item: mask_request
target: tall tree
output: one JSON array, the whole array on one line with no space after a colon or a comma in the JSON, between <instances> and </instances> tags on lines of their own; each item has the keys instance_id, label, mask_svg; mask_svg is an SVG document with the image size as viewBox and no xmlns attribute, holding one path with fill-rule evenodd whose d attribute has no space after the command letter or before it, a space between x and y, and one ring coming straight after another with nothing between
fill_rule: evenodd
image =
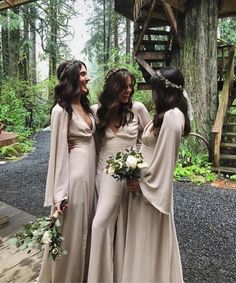
<instances>
[{"instance_id":1,"label":"tall tree","mask_svg":"<svg viewBox=\"0 0 236 283\"><path fill-rule=\"evenodd\" d=\"M114 10L114 0L105 1L103 0L93 0L94 7L92 16L87 23L90 28L90 37L86 44L84 49L84 53L92 60L100 64L107 64L107 62L111 60L118 61L121 54L125 54L125 49L122 49L123 44L121 42L125 44L124 18L119 16ZM101 37L104 40L101 43ZM115 55L116 56L110 56Z\"/></svg>"},{"instance_id":2,"label":"tall tree","mask_svg":"<svg viewBox=\"0 0 236 283\"><path fill-rule=\"evenodd\" d=\"M64 57L68 58L69 53L70 53L67 40L69 36L73 38L73 32L72 28L69 24L69 20L74 16L79 15L75 8L75 0L70 0L66 1L60 0L39 0L31 5L35 7L35 11L29 15L30 19L31 27L31 32L32 36L36 36L32 34L35 26L35 31L39 35L41 42L41 46L44 52L45 57L48 57L49 63L49 76L55 75L56 71L56 66Z\"/></svg>"},{"instance_id":3,"label":"tall tree","mask_svg":"<svg viewBox=\"0 0 236 283\"><path fill-rule=\"evenodd\" d=\"M9 20L8 15L5 11L3 13L2 11L2 16L1 35L2 53L2 77L4 78L8 77L10 73L9 66L10 61L9 48Z\"/></svg>"},{"instance_id":4,"label":"tall tree","mask_svg":"<svg viewBox=\"0 0 236 283\"><path fill-rule=\"evenodd\" d=\"M19 74L22 79L26 81L28 81L30 77L29 74L29 49L30 45L29 36L29 23L27 17L24 16L24 12L22 15L23 19L23 32L22 37L21 35L23 41L21 45L22 45L19 51ZM26 13L29 13L29 10L27 6L26 11Z\"/></svg>"},{"instance_id":5,"label":"tall tree","mask_svg":"<svg viewBox=\"0 0 236 283\"><path fill-rule=\"evenodd\" d=\"M128 55L131 51L131 22L127 17L126 19L126 55Z\"/></svg>"},{"instance_id":6,"label":"tall tree","mask_svg":"<svg viewBox=\"0 0 236 283\"><path fill-rule=\"evenodd\" d=\"M19 72L19 64L20 58L19 54L20 44L20 38L21 40L19 24L18 24L16 25L10 29L9 34L9 45L10 65L10 73L14 78L14 76L18 76ZM14 19L18 19L19 13L19 8L17 7L15 8L13 8L13 10L10 14L13 20Z\"/></svg>"},{"instance_id":7,"label":"tall tree","mask_svg":"<svg viewBox=\"0 0 236 283\"><path fill-rule=\"evenodd\" d=\"M49 77L54 76L56 76L57 53L58 43L57 45L58 27L57 22L58 12L57 12L59 7L57 1L51 0L50 0L49 5L49 11L48 15L50 28L50 40L48 44L49 58Z\"/></svg>"},{"instance_id":8,"label":"tall tree","mask_svg":"<svg viewBox=\"0 0 236 283\"><path fill-rule=\"evenodd\" d=\"M185 86L191 98L192 103L194 107L194 111L195 131L199 132L210 140L211 128L215 117L217 102L217 34L218 12L218 0L210 0L206 1L202 0L197 1L193 0L189 0L187 3L187 9L184 17L179 18L179 25L183 33L182 39L183 45L179 50L177 56L175 57L174 64L180 67L183 72L185 79Z\"/></svg>"},{"instance_id":9,"label":"tall tree","mask_svg":"<svg viewBox=\"0 0 236 283\"><path fill-rule=\"evenodd\" d=\"M37 80L36 65L36 23L37 11L35 5L30 5L30 13L32 16L32 18L30 22L30 36L29 34L31 45L30 52L29 57L30 55L29 66L31 76L31 80L33 84L36 84Z\"/></svg>"}]
</instances>

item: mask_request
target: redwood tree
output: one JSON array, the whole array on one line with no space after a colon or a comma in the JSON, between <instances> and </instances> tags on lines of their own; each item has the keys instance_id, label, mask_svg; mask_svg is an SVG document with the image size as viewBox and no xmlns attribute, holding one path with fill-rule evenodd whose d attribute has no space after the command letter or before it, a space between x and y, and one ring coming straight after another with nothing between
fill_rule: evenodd
<instances>
[{"instance_id":1,"label":"redwood tree","mask_svg":"<svg viewBox=\"0 0 236 283\"><path fill-rule=\"evenodd\" d=\"M210 140L211 138L211 128L215 118L217 102L217 34L218 12L218 0L197 0L199 1L189 0L187 3L187 7L184 16L179 17L178 22L182 36L182 46L175 55L175 58L172 63L178 66L182 71L185 77L185 87L191 99L194 109L194 131L198 132Z\"/></svg>"}]
</instances>

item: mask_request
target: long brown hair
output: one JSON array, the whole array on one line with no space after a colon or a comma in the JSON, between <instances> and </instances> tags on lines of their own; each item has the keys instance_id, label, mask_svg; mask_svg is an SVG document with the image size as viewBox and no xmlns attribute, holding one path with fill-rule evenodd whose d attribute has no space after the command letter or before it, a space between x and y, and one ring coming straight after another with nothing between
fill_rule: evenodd
<instances>
[{"instance_id":1,"label":"long brown hair","mask_svg":"<svg viewBox=\"0 0 236 283\"><path fill-rule=\"evenodd\" d=\"M59 81L55 88L54 97L54 102L53 106L58 103L62 108L66 110L68 114L70 119L72 118L72 109L71 102L79 96L80 88L79 90L80 76L80 71L83 65L87 69L86 65L82 61L76 60L70 61L72 60L66 60L60 64L57 70L57 77ZM81 95L80 98L81 105L86 113L91 113L90 104L89 100L87 95Z\"/></svg>"},{"instance_id":2,"label":"long brown hair","mask_svg":"<svg viewBox=\"0 0 236 283\"><path fill-rule=\"evenodd\" d=\"M98 119L97 129L98 135L100 139L104 136L106 128L115 112L119 120L116 126L118 128L127 124L133 120L134 115L131 109L132 107L132 98L134 91L134 86L136 82L134 75L130 73L127 69L123 68L116 68L118 69L113 69L108 72L103 89L98 100L100 105L97 111L97 115ZM127 86L126 81L129 76L132 82L132 90L127 103L120 103L119 99L119 95Z\"/></svg>"},{"instance_id":3,"label":"long brown hair","mask_svg":"<svg viewBox=\"0 0 236 283\"><path fill-rule=\"evenodd\" d=\"M190 121L188 115L188 106L187 101L183 94L184 82L184 78L181 72L177 68L171 67L167 67L158 71L160 75L156 74L151 77L152 95L155 106L156 112L153 119L153 129L160 129L163 121L164 115L167 111L176 107L180 109L180 110L184 115L185 121L184 132L184 136L188 135L190 131Z\"/></svg>"}]
</instances>

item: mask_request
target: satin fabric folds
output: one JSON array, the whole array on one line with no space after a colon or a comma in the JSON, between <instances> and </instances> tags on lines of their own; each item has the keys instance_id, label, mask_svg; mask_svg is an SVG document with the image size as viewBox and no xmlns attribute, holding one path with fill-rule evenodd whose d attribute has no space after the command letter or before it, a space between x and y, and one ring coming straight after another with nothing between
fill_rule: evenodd
<instances>
[{"instance_id":1,"label":"satin fabric folds","mask_svg":"<svg viewBox=\"0 0 236 283\"><path fill-rule=\"evenodd\" d=\"M181 261L174 222L173 207L173 175L177 158L180 143L184 128L184 115L178 108L174 108L165 113L162 125L159 134L152 130L152 121L147 125L144 131L143 138L143 143L140 149L143 155L145 161L149 166L140 183L143 196L134 199L129 197L127 231L122 282L129 283L182 283L183 279Z\"/></svg>"},{"instance_id":2,"label":"satin fabric folds","mask_svg":"<svg viewBox=\"0 0 236 283\"><path fill-rule=\"evenodd\" d=\"M135 147L139 141L145 127L150 120L149 114L143 104L139 102L134 102L131 110L134 112L134 118L129 124L119 128L115 134L110 127L107 127L103 138L99 156L96 180L96 186L98 193L98 201L97 208L92 227L92 232L91 249L89 269L88 282L92 283L99 282L120 282L122 277L123 267L124 253L126 238L127 215L128 209L128 195L125 182L117 182L114 178L103 172L110 155L114 156L117 152L126 150L126 148ZM95 116L98 108L97 104L93 109Z\"/></svg>"},{"instance_id":3,"label":"satin fabric folds","mask_svg":"<svg viewBox=\"0 0 236 283\"><path fill-rule=\"evenodd\" d=\"M95 122L93 116L89 115L92 122L92 130L89 126L77 112L73 109L72 119L69 120L67 112L57 105L53 109L51 119L51 146L45 200L45 205L53 205L54 202L62 201L64 199L68 199L68 205L63 214L62 234L64 238L63 247L67 250L68 254L61 257L58 261L54 262L48 258L48 250L46 249L44 253L43 261L38 282L85 282L87 278L88 261L90 249L90 232L94 210L93 206L95 190L95 173L96 169L95 158L96 155L93 134L95 130ZM68 141L72 141L76 145L69 152L68 147Z\"/></svg>"}]
</instances>

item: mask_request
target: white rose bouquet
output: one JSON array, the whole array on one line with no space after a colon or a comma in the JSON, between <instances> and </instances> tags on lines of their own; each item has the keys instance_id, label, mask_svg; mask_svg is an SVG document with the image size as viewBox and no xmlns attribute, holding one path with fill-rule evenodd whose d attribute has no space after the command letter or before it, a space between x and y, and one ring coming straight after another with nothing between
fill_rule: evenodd
<instances>
[{"instance_id":1,"label":"white rose bouquet","mask_svg":"<svg viewBox=\"0 0 236 283\"><path fill-rule=\"evenodd\" d=\"M143 161L143 157L141 153L136 150L132 148L129 149L126 149L124 153L120 152L116 153L117 154L113 157L109 157L107 161L107 165L105 169L105 172L113 177L118 181L127 180L132 180L140 178L142 168L146 168L149 166Z\"/></svg>"},{"instance_id":2,"label":"white rose bouquet","mask_svg":"<svg viewBox=\"0 0 236 283\"><path fill-rule=\"evenodd\" d=\"M60 258L62 254L67 254L66 250L63 249L62 246L63 239L60 227L61 225L59 218L58 220L59 215L57 211L50 217L46 217L38 218L33 224L33 222L23 225L24 229L18 232L15 236L9 240L9 244L14 244L22 250L28 249L28 253L30 253L32 248L35 248L41 250L47 245L49 246L49 256L55 261ZM60 208L63 208L67 203L67 201L63 201Z\"/></svg>"}]
</instances>

